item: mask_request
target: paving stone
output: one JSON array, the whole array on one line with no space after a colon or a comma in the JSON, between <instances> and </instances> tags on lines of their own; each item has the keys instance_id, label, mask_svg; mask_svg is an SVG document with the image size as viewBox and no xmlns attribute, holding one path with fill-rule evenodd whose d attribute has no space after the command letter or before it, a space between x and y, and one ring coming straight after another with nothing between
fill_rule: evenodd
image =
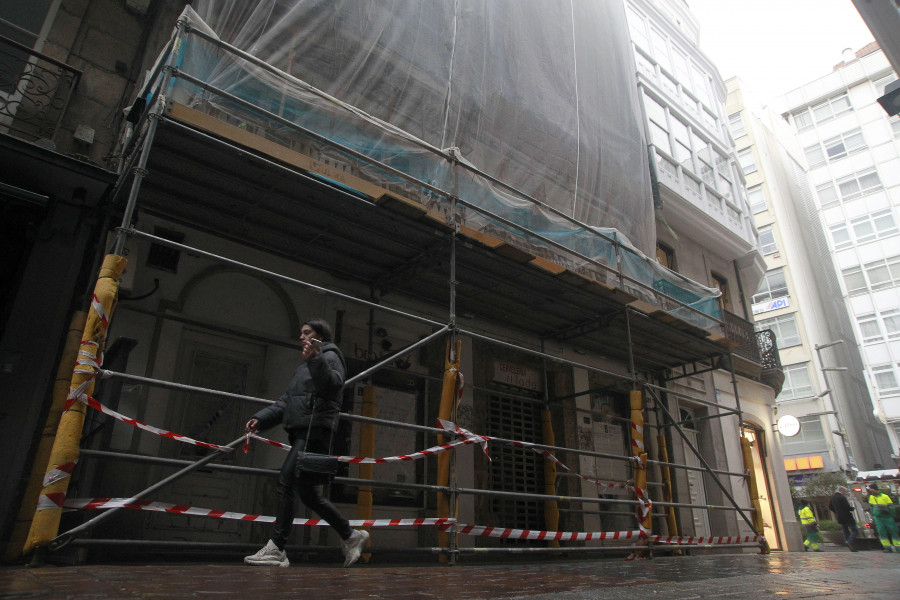
<instances>
[{"instance_id":1,"label":"paving stone","mask_svg":"<svg viewBox=\"0 0 900 600\"><path fill-rule=\"evenodd\" d=\"M106 564L40 567L8 566L0 568L0 599L45 598L56 600L131 599L175 600L193 598L249 600L299 596L335 600L354 599L430 600L452 598L456 600L570 600L633 597L672 600L722 598L728 600L762 600L772 598L843 600L900 600L900 554L828 552L824 553L725 554L655 558L646 560L552 558L490 565L468 557L455 566L434 563L408 566L368 564L346 569L336 566L295 562L288 568L251 567L238 562L141 564Z\"/></svg>"}]
</instances>

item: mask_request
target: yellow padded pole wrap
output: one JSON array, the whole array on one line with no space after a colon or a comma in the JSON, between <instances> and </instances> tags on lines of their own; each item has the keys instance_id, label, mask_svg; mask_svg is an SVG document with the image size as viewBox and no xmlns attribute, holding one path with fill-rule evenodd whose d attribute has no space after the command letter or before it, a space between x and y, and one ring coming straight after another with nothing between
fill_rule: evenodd
<instances>
[{"instance_id":1,"label":"yellow padded pole wrap","mask_svg":"<svg viewBox=\"0 0 900 600\"><path fill-rule=\"evenodd\" d=\"M450 340L447 345L445 364L438 418L449 421L451 420L456 401L457 393L461 346L461 340L455 340L455 358L451 363L450 346ZM448 486L450 477L450 453L446 452L437 455L437 486ZM437 492L437 518L451 518L450 498L446 493ZM449 533L441 531L438 535L438 546L443 547L449 547ZM438 435L437 444L441 445L448 442L447 436ZM443 563L448 559L443 553L440 558Z\"/></svg>"},{"instance_id":2,"label":"yellow padded pole wrap","mask_svg":"<svg viewBox=\"0 0 900 600\"><path fill-rule=\"evenodd\" d=\"M652 532L652 520L648 495L647 497L647 475L646 471L647 455L645 448L643 431L644 427L642 392L633 389L630 393L630 400L632 435L632 456L640 459L634 467L634 486L638 494L643 494L646 503L646 517L642 514L645 508L639 505L638 512L638 518L642 528L648 536Z\"/></svg>"},{"instance_id":3,"label":"yellow padded pole wrap","mask_svg":"<svg viewBox=\"0 0 900 600\"><path fill-rule=\"evenodd\" d=\"M373 494L372 487L362 485L357 488L357 518L363 520L371 519L373 505ZM375 457L375 424L363 422L360 427L360 438L359 447L361 456ZM361 416L373 418L376 416L377 405L376 400L376 388L370 384L363 388L363 399L361 407ZM359 479L373 480L374 468L373 464L360 463L359 468ZM370 555L364 553L363 560L368 561ZM366 545L372 544L370 539Z\"/></svg>"},{"instance_id":4,"label":"yellow padded pole wrap","mask_svg":"<svg viewBox=\"0 0 900 600\"><path fill-rule=\"evenodd\" d=\"M36 512L22 553L27 553L50 542L57 536L63 504L70 479L65 473L70 473L79 456L79 447L85 415L86 405L76 402L62 414L45 473L45 483L39 497ZM120 277L127 263L127 258L107 254L102 264L95 287L92 303L81 339L80 362L97 360L102 352L108 327L116 305ZM73 374L67 397L83 386L82 394L93 394L95 374L92 369L76 369Z\"/></svg>"},{"instance_id":5,"label":"yellow padded pole wrap","mask_svg":"<svg viewBox=\"0 0 900 600\"><path fill-rule=\"evenodd\" d=\"M545 519L545 531L558 531L559 519L558 503L556 499L550 499L545 501L544 513ZM557 470L556 463L551 461L544 461L544 474L545 494L550 495L556 495L556 485ZM543 444L551 446L555 446L555 436L553 431L551 414L550 410L546 409L542 411L542 424ZM551 540L548 545L550 547L559 547L559 540Z\"/></svg>"},{"instance_id":6,"label":"yellow padded pole wrap","mask_svg":"<svg viewBox=\"0 0 900 600\"><path fill-rule=\"evenodd\" d=\"M661 468L661 476L663 481L664 497L666 502L673 502L673 489L670 468L664 464ZM669 536L678 536L678 529L674 507L669 506L666 511L666 519ZM657 441L658 451L661 462L665 463L669 462L665 436L661 432L657 437Z\"/></svg>"},{"instance_id":7,"label":"yellow padded pole wrap","mask_svg":"<svg viewBox=\"0 0 900 600\"><path fill-rule=\"evenodd\" d=\"M750 440L742 435L740 439L741 445L741 451L745 470L748 474L748 491L754 512L753 522L755 528L760 535L764 535L764 521L762 516L761 507L759 500L759 491L754 464L752 456L752 451ZM767 540L761 544L762 553L766 554L770 553L770 547Z\"/></svg>"}]
</instances>

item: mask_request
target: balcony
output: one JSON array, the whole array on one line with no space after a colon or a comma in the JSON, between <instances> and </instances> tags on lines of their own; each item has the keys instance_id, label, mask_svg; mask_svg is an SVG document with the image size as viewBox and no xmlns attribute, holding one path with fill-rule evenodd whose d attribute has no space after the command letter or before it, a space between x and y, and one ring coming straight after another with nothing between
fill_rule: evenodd
<instances>
[{"instance_id":1,"label":"balcony","mask_svg":"<svg viewBox=\"0 0 900 600\"><path fill-rule=\"evenodd\" d=\"M80 80L81 72L10 39L0 36L0 132L30 142L41 140L53 141Z\"/></svg>"},{"instance_id":2,"label":"balcony","mask_svg":"<svg viewBox=\"0 0 900 600\"><path fill-rule=\"evenodd\" d=\"M724 311L724 328L726 341L732 348L732 352L735 358L734 365L736 371L759 380L773 388L777 394L781 390L784 380L784 376L781 365L775 335L772 330L755 331L752 323L728 311Z\"/></svg>"}]
</instances>

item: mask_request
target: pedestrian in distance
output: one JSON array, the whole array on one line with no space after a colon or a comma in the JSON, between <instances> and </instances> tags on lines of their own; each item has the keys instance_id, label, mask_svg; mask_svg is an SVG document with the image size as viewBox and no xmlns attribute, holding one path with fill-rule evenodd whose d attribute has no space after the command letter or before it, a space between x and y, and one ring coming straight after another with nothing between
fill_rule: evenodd
<instances>
[{"instance_id":1,"label":"pedestrian in distance","mask_svg":"<svg viewBox=\"0 0 900 600\"><path fill-rule=\"evenodd\" d=\"M302 323L300 337L303 361L295 372L288 388L277 402L255 413L245 425L248 432L264 430L281 423L288 435L291 448L281 468L277 483L277 506L271 539L255 554L243 558L246 564L288 567L289 561L284 550L293 523L295 492L301 501L334 528L343 541L341 545L346 567L356 563L369 536L368 531L351 529L348 521L324 494L324 488L336 470L336 459L331 463L334 468L322 467L324 455L330 454L332 441L339 417L347 365L340 350L333 342L331 326L325 321L317 318ZM317 460L306 453L318 455Z\"/></svg>"},{"instance_id":2,"label":"pedestrian in distance","mask_svg":"<svg viewBox=\"0 0 900 600\"><path fill-rule=\"evenodd\" d=\"M880 491L876 483L868 484L868 507L873 517L882 547L883 552L900 552L900 540L897 525L894 519L894 504L888 495Z\"/></svg>"},{"instance_id":3,"label":"pedestrian in distance","mask_svg":"<svg viewBox=\"0 0 900 600\"><path fill-rule=\"evenodd\" d=\"M804 548L805 552L811 549L815 552L822 552L819 546L818 521L808 503L805 499L801 501L801 507L798 511L798 515L805 532Z\"/></svg>"},{"instance_id":4,"label":"pedestrian in distance","mask_svg":"<svg viewBox=\"0 0 900 600\"><path fill-rule=\"evenodd\" d=\"M837 522L841 525L846 544L852 553L858 551L854 546L854 542L859 534L859 530L851 507L847 498L848 490L845 486L839 486L830 499L829 505L829 509L835 514Z\"/></svg>"}]
</instances>

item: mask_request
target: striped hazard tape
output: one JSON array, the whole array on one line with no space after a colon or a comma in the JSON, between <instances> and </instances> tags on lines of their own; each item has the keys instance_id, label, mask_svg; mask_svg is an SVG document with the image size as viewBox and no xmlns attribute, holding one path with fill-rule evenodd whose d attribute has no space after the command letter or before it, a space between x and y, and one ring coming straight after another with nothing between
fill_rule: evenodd
<instances>
[{"instance_id":1,"label":"striped hazard tape","mask_svg":"<svg viewBox=\"0 0 900 600\"><path fill-rule=\"evenodd\" d=\"M42 484L45 487L57 482L71 475L76 465L76 461L73 461L66 464L58 466L47 471L45 474Z\"/></svg>"},{"instance_id":2,"label":"striped hazard tape","mask_svg":"<svg viewBox=\"0 0 900 600\"><path fill-rule=\"evenodd\" d=\"M378 464L411 461L435 455L452 449L457 446L475 443L478 443L467 439L463 439L444 444L419 451L406 455L400 455L388 457L339 456L333 457L340 462L359 464ZM292 446L276 441L251 433L247 437L289 451Z\"/></svg>"},{"instance_id":3,"label":"striped hazard tape","mask_svg":"<svg viewBox=\"0 0 900 600\"><path fill-rule=\"evenodd\" d=\"M448 421L438 419L438 424L444 429L464 437L455 441L405 455L399 455L388 457L338 456L333 457L340 462L355 464L378 464L410 461L436 455L461 445L474 444L480 446L490 461L487 445L490 441L497 443L506 443L519 447L530 449L568 472L574 472L557 458L549 451L537 448L535 444L522 441L503 441L473 433ZM582 479L600 486L611 488L620 488L635 491L632 483L620 482L605 482L576 473ZM290 445L263 437L252 432L248 437L285 450L290 450ZM631 460L639 460L634 456Z\"/></svg>"},{"instance_id":4,"label":"striped hazard tape","mask_svg":"<svg viewBox=\"0 0 900 600\"><path fill-rule=\"evenodd\" d=\"M107 407L95 399L82 393L78 398L79 401L89 406L122 422L126 423L135 427L176 441L212 449L223 452L230 452L234 449L215 444L199 441L186 436L152 426L121 414L114 410Z\"/></svg>"},{"instance_id":5,"label":"striped hazard tape","mask_svg":"<svg viewBox=\"0 0 900 600\"><path fill-rule=\"evenodd\" d=\"M661 536L650 536L648 539L654 543L664 544L687 545L701 545L706 544L723 545L765 541L765 537L758 535L715 537L671 536L667 537Z\"/></svg>"},{"instance_id":6,"label":"striped hazard tape","mask_svg":"<svg viewBox=\"0 0 900 600\"><path fill-rule=\"evenodd\" d=\"M449 523L442 525L437 525L439 529L446 531L453 531L462 535L466 535L523 540L566 541L612 540L636 539L642 537L640 530L613 532L576 532L542 531L461 524L457 523Z\"/></svg>"},{"instance_id":7,"label":"striped hazard tape","mask_svg":"<svg viewBox=\"0 0 900 600\"><path fill-rule=\"evenodd\" d=\"M413 518L409 519L383 519L349 520L350 527L403 527L434 526L444 531L453 531L462 535L467 535L508 539L554 541L622 540L642 537L640 530L613 532L580 532L542 531L459 524L452 518ZM265 523L272 523L276 519L272 516L257 515L144 500L138 500L123 498L92 498L90 499L69 499L64 501L64 507L69 510L98 510L116 508L124 508L148 511ZM327 522L322 519L295 518L292 524L310 526L328 526Z\"/></svg>"},{"instance_id":8,"label":"striped hazard tape","mask_svg":"<svg viewBox=\"0 0 900 600\"><path fill-rule=\"evenodd\" d=\"M127 508L137 510L178 514L265 523L273 523L276 517L218 510L159 502L121 498L93 498L91 499L66 499L63 506L70 510L96 510L116 508ZM408 519L383 519L349 520L350 527L386 527L449 526L456 520L451 518L412 518ZM329 526L324 519L313 519L295 518L292 524L311 526Z\"/></svg>"}]
</instances>

